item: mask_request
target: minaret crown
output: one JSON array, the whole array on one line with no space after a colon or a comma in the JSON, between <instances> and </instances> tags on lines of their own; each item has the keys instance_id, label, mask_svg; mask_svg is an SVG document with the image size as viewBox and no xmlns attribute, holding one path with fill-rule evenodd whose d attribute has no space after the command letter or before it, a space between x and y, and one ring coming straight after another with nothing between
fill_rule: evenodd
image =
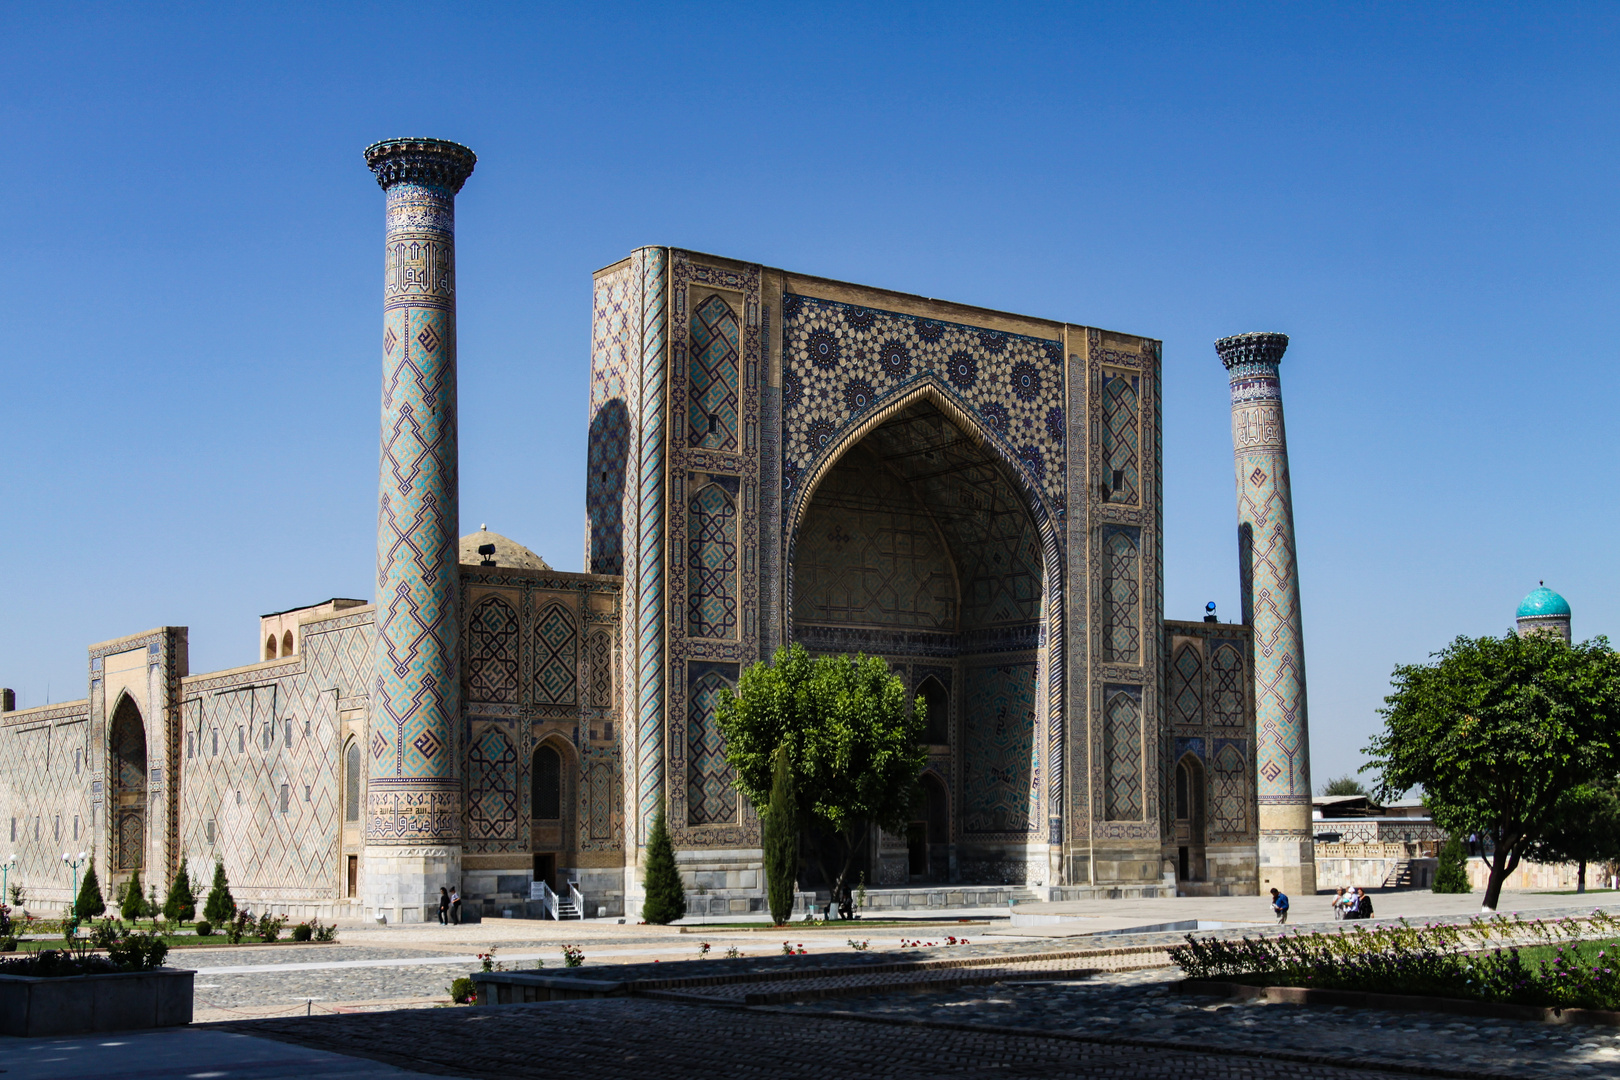
<instances>
[{"instance_id":1,"label":"minaret crown","mask_svg":"<svg viewBox=\"0 0 1620 1080\"><path fill-rule=\"evenodd\" d=\"M1257 364L1278 365L1290 341L1285 333L1253 332L1218 339L1215 343L1216 350L1225 367L1230 371L1237 365Z\"/></svg>"},{"instance_id":2,"label":"minaret crown","mask_svg":"<svg viewBox=\"0 0 1620 1080\"><path fill-rule=\"evenodd\" d=\"M367 165L375 174L380 187L385 190L400 182L412 182L443 187L452 195L456 194L473 171L477 160L476 154L464 145L445 140L420 138L399 138L380 141L371 145L364 152Z\"/></svg>"}]
</instances>

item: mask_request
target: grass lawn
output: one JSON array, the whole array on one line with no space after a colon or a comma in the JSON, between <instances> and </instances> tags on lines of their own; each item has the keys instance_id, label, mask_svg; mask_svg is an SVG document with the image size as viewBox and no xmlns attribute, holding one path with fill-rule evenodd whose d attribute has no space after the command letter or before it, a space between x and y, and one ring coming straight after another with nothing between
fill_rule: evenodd
<instances>
[{"instance_id":1,"label":"grass lawn","mask_svg":"<svg viewBox=\"0 0 1620 1080\"><path fill-rule=\"evenodd\" d=\"M1611 951L1620 949L1620 939L1605 939L1603 940L1585 940L1577 942L1567 943L1562 947L1568 952L1572 948L1578 946L1583 957L1595 957L1597 952L1605 950ZM1556 955L1558 946L1541 946L1521 947L1519 951L1522 963L1527 967L1536 968L1544 961L1553 959Z\"/></svg>"}]
</instances>

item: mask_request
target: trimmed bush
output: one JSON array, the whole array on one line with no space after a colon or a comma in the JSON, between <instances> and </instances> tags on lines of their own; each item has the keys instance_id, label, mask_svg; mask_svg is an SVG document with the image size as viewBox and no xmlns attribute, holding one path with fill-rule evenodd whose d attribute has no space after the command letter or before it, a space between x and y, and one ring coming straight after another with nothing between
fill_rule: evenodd
<instances>
[{"instance_id":1,"label":"trimmed bush","mask_svg":"<svg viewBox=\"0 0 1620 1080\"><path fill-rule=\"evenodd\" d=\"M165 920L170 923L188 922L194 919L196 914L196 896L190 880L186 857L182 856L182 861L176 874L170 885L162 910Z\"/></svg>"},{"instance_id":2,"label":"trimmed bush","mask_svg":"<svg viewBox=\"0 0 1620 1080\"><path fill-rule=\"evenodd\" d=\"M147 902L142 889L139 870L137 869L130 880L125 885L120 898L120 911L123 919L132 922L147 913Z\"/></svg>"},{"instance_id":3,"label":"trimmed bush","mask_svg":"<svg viewBox=\"0 0 1620 1080\"><path fill-rule=\"evenodd\" d=\"M218 926L229 924L236 915L236 904L230 891L226 874L222 861L216 860L212 884L204 908L204 917L212 924Z\"/></svg>"},{"instance_id":4,"label":"trimmed bush","mask_svg":"<svg viewBox=\"0 0 1620 1080\"><path fill-rule=\"evenodd\" d=\"M195 922L195 931L198 937L204 937L210 936L213 932L214 928L206 918Z\"/></svg>"},{"instance_id":5,"label":"trimmed bush","mask_svg":"<svg viewBox=\"0 0 1620 1080\"><path fill-rule=\"evenodd\" d=\"M290 935L293 941L300 942L307 942L313 939L313 931L308 923L300 923L293 928Z\"/></svg>"},{"instance_id":6,"label":"trimmed bush","mask_svg":"<svg viewBox=\"0 0 1620 1080\"><path fill-rule=\"evenodd\" d=\"M645 882L645 896L642 908L642 920L652 924L667 924L682 918L686 911L684 888L676 865L672 842L669 835L664 811L660 809L655 816L649 836Z\"/></svg>"},{"instance_id":7,"label":"trimmed bush","mask_svg":"<svg viewBox=\"0 0 1620 1080\"><path fill-rule=\"evenodd\" d=\"M472 1004L476 1002L476 986L470 977L464 976L456 978L446 989L455 1004Z\"/></svg>"},{"instance_id":8,"label":"trimmed bush","mask_svg":"<svg viewBox=\"0 0 1620 1080\"><path fill-rule=\"evenodd\" d=\"M788 743L784 741L775 752L771 801L763 813L763 845L768 904L773 923L781 926L791 918L798 859L798 824Z\"/></svg>"},{"instance_id":9,"label":"trimmed bush","mask_svg":"<svg viewBox=\"0 0 1620 1080\"><path fill-rule=\"evenodd\" d=\"M105 914L106 905L100 889L94 861L92 858L87 868L75 901L74 910L75 917L82 922Z\"/></svg>"},{"instance_id":10,"label":"trimmed bush","mask_svg":"<svg viewBox=\"0 0 1620 1080\"><path fill-rule=\"evenodd\" d=\"M1436 871L1431 892L1443 894L1466 894L1472 892L1466 869L1467 852L1461 837L1453 835L1439 852Z\"/></svg>"}]
</instances>

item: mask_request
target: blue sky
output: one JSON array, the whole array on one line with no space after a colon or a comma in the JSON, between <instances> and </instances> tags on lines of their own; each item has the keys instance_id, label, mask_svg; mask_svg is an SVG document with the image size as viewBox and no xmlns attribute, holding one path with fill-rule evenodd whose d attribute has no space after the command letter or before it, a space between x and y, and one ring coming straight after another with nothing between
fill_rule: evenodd
<instances>
[{"instance_id":1,"label":"blue sky","mask_svg":"<svg viewBox=\"0 0 1620 1080\"><path fill-rule=\"evenodd\" d=\"M193 671L253 661L258 615L336 595L371 595L383 201L359 154L378 138L418 134L465 141L481 159L458 204L463 525L506 532L566 570L581 568L590 273L644 243L672 244L822 275L1164 339L1166 616L1196 619L1206 599L1237 613L1234 499L1225 379L1210 342L1232 332L1281 329L1294 339L1283 366L1306 627L1315 780L1356 767L1395 663L1419 661L1457 634L1500 633L1539 578L1569 597L1579 638L1619 630L1615 498L1617 131L1620 9L1612 5L724 5L43 5L0 3L0 197L8 211L0 322L0 568L0 680L32 705L84 695L86 644L160 624L189 625Z\"/></svg>"}]
</instances>

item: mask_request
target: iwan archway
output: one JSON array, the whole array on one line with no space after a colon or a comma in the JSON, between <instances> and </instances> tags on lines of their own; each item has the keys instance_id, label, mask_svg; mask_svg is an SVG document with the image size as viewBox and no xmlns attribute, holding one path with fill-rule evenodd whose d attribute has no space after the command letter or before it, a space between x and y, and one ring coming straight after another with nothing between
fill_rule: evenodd
<instances>
[{"instance_id":1,"label":"iwan archway","mask_svg":"<svg viewBox=\"0 0 1620 1080\"><path fill-rule=\"evenodd\" d=\"M910 687L948 715L929 719L930 772L950 785L944 839L929 835L926 872L904 836L883 838L868 880L900 886L923 872L930 879L990 884L1045 882L1048 850L1047 748L1051 634L1042 634L1043 620L1057 605L1048 564L1049 545L1027 489L992 437L930 387L827 446L827 458L794 508L797 527L788 568L792 636L814 653L862 652L884 656Z\"/></svg>"}]
</instances>

